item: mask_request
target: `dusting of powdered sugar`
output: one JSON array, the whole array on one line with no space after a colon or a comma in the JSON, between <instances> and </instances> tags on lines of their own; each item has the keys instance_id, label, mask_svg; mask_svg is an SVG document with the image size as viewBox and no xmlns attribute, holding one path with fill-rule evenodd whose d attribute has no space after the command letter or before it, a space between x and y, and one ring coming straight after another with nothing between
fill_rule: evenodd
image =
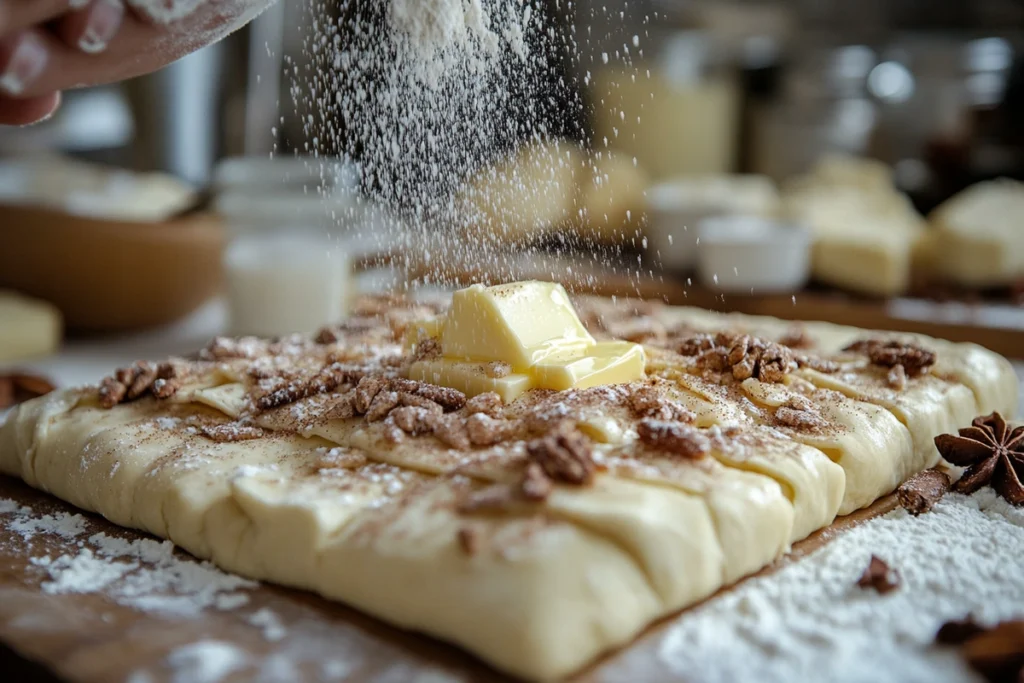
<instances>
[{"instance_id":1,"label":"dusting of powdered sugar","mask_svg":"<svg viewBox=\"0 0 1024 683\"><path fill-rule=\"evenodd\" d=\"M26 544L39 535L51 535L73 543L75 551L53 557L45 554L31 558L31 564L43 571L47 578L41 584L42 591L54 595L102 592L119 604L145 612L184 617L200 616L205 609L231 610L247 604L249 599L245 591L256 587L258 583L223 572L210 563L197 561L175 552L173 542L148 539L129 540L100 533L88 535L88 520L81 515L63 512L50 515L42 515L8 500L0 500L0 513L4 518L6 528L17 533Z\"/></svg>"},{"instance_id":2,"label":"dusting of powdered sugar","mask_svg":"<svg viewBox=\"0 0 1024 683\"><path fill-rule=\"evenodd\" d=\"M651 636L657 643L658 665L668 678L681 678L698 683L756 680L763 683L814 680L849 682L890 680L951 683L977 680L955 653L932 646L936 632L943 622L972 614L985 623L1024 616L1024 581L1020 580L1024 545L1024 510L1011 507L987 488L971 497L950 494L931 512L915 518L900 509L846 532L815 553L768 576L750 581L681 616L664 630ZM902 574L902 587L884 596L854 585L874 553ZM630 672L650 672L650 664L627 652L599 671L598 681L627 680ZM651 647L639 649L649 659Z\"/></svg>"},{"instance_id":3,"label":"dusting of powdered sugar","mask_svg":"<svg viewBox=\"0 0 1024 683\"><path fill-rule=\"evenodd\" d=\"M249 616L247 620L252 626L261 629L264 638L270 642L275 642L284 639L287 634L286 628L278 615L268 608L261 608Z\"/></svg>"},{"instance_id":4,"label":"dusting of powdered sugar","mask_svg":"<svg viewBox=\"0 0 1024 683\"><path fill-rule=\"evenodd\" d=\"M217 683L233 673L245 667L249 657L245 651L229 643L213 640L207 640L179 647L167 657L167 662L173 669L172 683Z\"/></svg>"}]
</instances>

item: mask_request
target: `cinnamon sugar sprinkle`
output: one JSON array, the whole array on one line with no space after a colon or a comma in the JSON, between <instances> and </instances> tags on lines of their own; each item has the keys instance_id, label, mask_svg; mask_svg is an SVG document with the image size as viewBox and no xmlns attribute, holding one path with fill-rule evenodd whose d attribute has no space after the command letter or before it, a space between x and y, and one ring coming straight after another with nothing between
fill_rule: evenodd
<instances>
[{"instance_id":1,"label":"cinnamon sugar sprinkle","mask_svg":"<svg viewBox=\"0 0 1024 683\"><path fill-rule=\"evenodd\" d=\"M187 405L196 390L238 381L246 392L243 414L234 420L181 424L195 435L219 443L258 440L281 434L308 435L327 423L367 434L375 448L415 447L419 453L431 453L453 473L487 457L500 464L506 482L471 490L457 508L468 514L519 504L543 503L558 487L590 486L609 461L619 464L657 454L700 460L711 451L771 442L774 448L805 431L819 439L840 428L825 417L824 404L851 400L833 391L815 387L812 375L799 375L798 368L837 373L839 362L813 352L814 341L797 327L776 341L727 330L711 335L658 320L659 305L641 305L629 311L594 300L579 301L580 318L600 337L639 339L659 361L643 382L562 391L534 390L507 406L494 392L471 397L453 389L406 378L405 371L414 360L440 352L435 340L420 340L412 350L401 343L410 324L437 314L441 309L392 298L369 297L359 302L355 316L344 324L325 328L314 337L215 339L192 360L174 359L158 364L139 362L106 378L97 389L99 404L110 409L126 402L170 400ZM898 391L906 376L915 376L934 363L934 354L910 345L872 342L851 347L854 353L866 353L874 363L888 366L889 377L876 380ZM313 458L313 472L357 471L372 461L372 455L350 447L341 435L338 447ZM786 387L793 398L775 409L763 407L744 393L748 380ZM729 420L739 407L743 422L708 427L707 418ZM494 363L487 369L491 377L503 377L512 371L505 363ZM688 390L680 375L705 383L701 395ZM610 436L593 431L596 424L607 424Z\"/></svg>"}]
</instances>

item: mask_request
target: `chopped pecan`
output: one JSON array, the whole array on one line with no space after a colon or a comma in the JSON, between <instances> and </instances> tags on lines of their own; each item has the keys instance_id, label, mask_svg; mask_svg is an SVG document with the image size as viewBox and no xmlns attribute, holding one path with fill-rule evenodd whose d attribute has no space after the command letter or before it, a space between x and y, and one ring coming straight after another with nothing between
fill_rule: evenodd
<instances>
[{"instance_id":1,"label":"chopped pecan","mask_svg":"<svg viewBox=\"0 0 1024 683\"><path fill-rule=\"evenodd\" d=\"M798 367L806 367L824 374L834 374L840 370L840 365L833 361L817 357L798 354L793 357Z\"/></svg>"},{"instance_id":2,"label":"chopped pecan","mask_svg":"<svg viewBox=\"0 0 1024 683\"><path fill-rule=\"evenodd\" d=\"M470 416L466 421L466 430L471 444L475 446L491 446L504 439L507 432L505 421L494 419L483 413L477 413Z\"/></svg>"},{"instance_id":3,"label":"chopped pecan","mask_svg":"<svg viewBox=\"0 0 1024 683\"><path fill-rule=\"evenodd\" d=\"M113 375L105 378L101 381L98 392L101 405L105 408L111 408L123 402L137 400L151 391L157 379L158 371L149 363L141 361L129 367L117 369Z\"/></svg>"},{"instance_id":4,"label":"chopped pecan","mask_svg":"<svg viewBox=\"0 0 1024 683\"><path fill-rule=\"evenodd\" d=\"M765 382L778 383L782 382L786 374L790 373L796 367L792 353L787 347L770 342L765 348L761 354L758 370L758 380Z\"/></svg>"},{"instance_id":5,"label":"chopped pecan","mask_svg":"<svg viewBox=\"0 0 1024 683\"><path fill-rule=\"evenodd\" d=\"M503 402L499 394L492 392L488 392L476 396L468 400L465 407L468 415L483 414L496 418L501 415L503 407Z\"/></svg>"},{"instance_id":6,"label":"chopped pecan","mask_svg":"<svg viewBox=\"0 0 1024 683\"><path fill-rule=\"evenodd\" d=\"M464 420L452 415L445 415L435 421L433 428L433 434L437 439L450 448L458 450L467 450L470 446L469 438Z\"/></svg>"},{"instance_id":7,"label":"chopped pecan","mask_svg":"<svg viewBox=\"0 0 1024 683\"><path fill-rule=\"evenodd\" d=\"M627 403L634 416L638 418L646 418L664 421L691 422L695 419L695 415L676 401L672 401L660 395L654 386L645 385L632 392L627 399Z\"/></svg>"},{"instance_id":8,"label":"chopped pecan","mask_svg":"<svg viewBox=\"0 0 1024 683\"><path fill-rule=\"evenodd\" d=\"M391 391L379 391L370 404L365 414L365 419L369 422L375 422L385 419L390 413L394 409L399 405L399 396L397 392Z\"/></svg>"},{"instance_id":9,"label":"chopped pecan","mask_svg":"<svg viewBox=\"0 0 1024 683\"><path fill-rule=\"evenodd\" d=\"M546 500L553 490L553 483L539 463L535 462L529 462L524 470L523 476L520 482L520 490L523 496L528 500L536 502Z\"/></svg>"},{"instance_id":10,"label":"chopped pecan","mask_svg":"<svg viewBox=\"0 0 1024 683\"><path fill-rule=\"evenodd\" d=\"M461 392L450 388L413 380L403 379L393 379L388 384L388 389L411 393L430 400L441 406L446 413L462 408L466 402L466 396Z\"/></svg>"},{"instance_id":11,"label":"chopped pecan","mask_svg":"<svg viewBox=\"0 0 1024 683\"><path fill-rule=\"evenodd\" d=\"M916 516L930 511L938 501L949 491L951 484L951 479L946 473L935 469L929 469L917 474L900 486L897 490L897 498L901 506L911 514Z\"/></svg>"},{"instance_id":12,"label":"chopped pecan","mask_svg":"<svg viewBox=\"0 0 1024 683\"><path fill-rule=\"evenodd\" d=\"M643 420L638 424L637 431L641 442L655 449L693 459L698 459L706 455L711 449L711 441L696 428L676 422L667 422L656 420Z\"/></svg>"},{"instance_id":13,"label":"chopped pecan","mask_svg":"<svg viewBox=\"0 0 1024 683\"><path fill-rule=\"evenodd\" d=\"M823 430L828 426L828 422L817 413L788 406L780 406L775 413L775 420L779 425L803 431L819 431Z\"/></svg>"},{"instance_id":14,"label":"chopped pecan","mask_svg":"<svg viewBox=\"0 0 1024 683\"><path fill-rule=\"evenodd\" d=\"M354 407L357 413L364 414L368 411L373 401L376 397L387 385L387 380L383 377L379 376L367 375L360 380L357 385L354 402Z\"/></svg>"},{"instance_id":15,"label":"chopped pecan","mask_svg":"<svg viewBox=\"0 0 1024 683\"><path fill-rule=\"evenodd\" d=\"M102 407L107 408L113 408L123 401L127 392L127 387L114 376L110 376L103 379L99 385L98 393Z\"/></svg>"},{"instance_id":16,"label":"chopped pecan","mask_svg":"<svg viewBox=\"0 0 1024 683\"><path fill-rule=\"evenodd\" d=\"M415 436L431 433L434 427L434 422L441 411L431 411L423 407L409 406L402 406L392 410L390 415L396 426L406 433Z\"/></svg>"},{"instance_id":17,"label":"chopped pecan","mask_svg":"<svg viewBox=\"0 0 1024 683\"><path fill-rule=\"evenodd\" d=\"M914 378L926 374L935 363L936 357L934 353L915 344L895 341L869 340L860 340L848 346L844 350L867 355L871 363L878 366L892 368L898 365L902 365L908 377Z\"/></svg>"},{"instance_id":18,"label":"chopped pecan","mask_svg":"<svg viewBox=\"0 0 1024 683\"><path fill-rule=\"evenodd\" d=\"M260 340L250 337L236 339L225 337L215 337L199 354L200 359L207 360L248 359L256 356L263 344Z\"/></svg>"},{"instance_id":19,"label":"chopped pecan","mask_svg":"<svg viewBox=\"0 0 1024 683\"><path fill-rule=\"evenodd\" d=\"M126 400L136 400L150 390L154 382L157 378L157 369L148 363L143 361L136 364L135 369L135 375L126 393Z\"/></svg>"},{"instance_id":20,"label":"chopped pecan","mask_svg":"<svg viewBox=\"0 0 1024 683\"><path fill-rule=\"evenodd\" d=\"M872 588L880 594L886 594L898 588L900 584L900 574L877 556L872 555L868 565L856 584L863 589Z\"/></svg>"},{"instance_id":21,"label":"chopped pecan","mask_svg":"<svg viewBox=\"0 0 1024 683\"><path fill-rule=\"evenodd\" d=\"M237 422L232 422L228 423L215 425L208 425L200 427L200 432L207 438L216 442L221 443L237 442L258 439L263 437L266 433L263 429L257 426L244 424Z\"/></svg>"},{"instance_id":22,"label":"chopped pecan","mask_svg":"<svg viewBox=\"0 0 1024 683\"><path fill-rule=\"evenodd\" d=\"M427 398L407 392L399 391L398 396L400 405L410 407L415 407L424 409L430 413L439 415L443 412L443 408L437 403Z\"/></svg>"},{"instance_id":23,"label":"chopped pecan","mask_svg":"<svg viewBox=\"0 0 1024 683\"><path fill-rule=\"evenodd\" d=\"M717 346L713 337L707 334L700 333L689 337L682 340L677 347L677 351L680 355L693 357L698 356L704 352L713 349Z\"/></svg>"},{"instance_id":24,"label":"chopped pecan","mask_svg":"<svg viewBox=\"0 0 1024 683\"><path fill-rule=\"evenodd\" d=\"M328 469L355 469L364 465L368 462L367 458L361 453L340 447L328 449L319 449L318 456L314 464L314 468L318 471Z\"/></svg>"},{"instance_id":25,"label":"chopped pecan","mask_svg":"<svg viewBox=\"0 0 1024 683\"><path fill-rule=\"evenodd\" d=\"M539 465L548 477L556 482L574 485L585 485L591 483L597 467L592 458L592 451L590 443L584 435L575 429L560 429L548 435L527 444L527 452L531 459Z\"/></svg>"}]
</instances>

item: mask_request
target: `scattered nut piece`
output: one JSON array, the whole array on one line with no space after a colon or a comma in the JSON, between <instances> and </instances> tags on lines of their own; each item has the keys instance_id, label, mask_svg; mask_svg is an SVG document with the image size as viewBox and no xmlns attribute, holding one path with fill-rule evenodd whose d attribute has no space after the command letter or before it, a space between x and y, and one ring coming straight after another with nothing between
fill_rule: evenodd
<instances>
[{"instance_id":1,"label":"scattered nut piece","mask_svg":"<svg viewBox=\"0 0 1024 683\"><path fill-rule=\"evenodd\" d=\"M897 498L901 506L911 514L916 516L929 512L934 506L949 490L951 486L951 479L947 473L934 469L929 469L915 475L897 489Z\"/></svg>"},{"instance_id":2,"label":"scattered nut piece","mask_svg":"<svg viewBox=\"0 0 1024 683\"><path fill-rule=\"evenodd\" d=\"M504 405L500 395L494 392L488 392L476 396L468 400L465 407L467 415L482 414L495 418L500 416Z\"/></svg>"},{"instance_id":3,"label":"scattered nut piece","mask_svg":"<svg viewBox=\"0 0 1024 683\"><path fill-rule=\"evenodd\" d=\"M880 594L886 594L898 588L900 584L900 574L877 556L872 555L868 566L856 584L863 589L873 588Z\"/></svg>"},{"instance_id":4,"label":"scattered nut piece","mask_svg":"<svg viewBox=\"0 0 1024 683\"><path fill-rule=\"evenodd\" d=\"M695 427L675 422L668 422L647 419L639 423L637 430L641 442L656 449L692 459L699 459L711 451L711 441Z\"/></svg>"}]
</instances>

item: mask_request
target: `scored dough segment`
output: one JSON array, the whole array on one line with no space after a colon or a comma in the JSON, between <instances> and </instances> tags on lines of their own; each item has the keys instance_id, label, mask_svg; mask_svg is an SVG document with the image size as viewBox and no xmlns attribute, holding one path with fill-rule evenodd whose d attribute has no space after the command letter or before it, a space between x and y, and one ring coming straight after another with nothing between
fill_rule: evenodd
<instances>
[{"instance_id":1,"label":"scored dough segment","mask_svg":"<svg viewBox=\"0 0 1024 683\"><path fill-rule=\"evenodd\" d=\"M148 531L232 572L310 590L355 606L387 621L458 643L498 668L529 679L555 679L574 672L607 649L627 643L655 619L697 602L783 556L792 543L892 491L909 476L939 461L932 439L992 410L1014 413L1017 383L1007 361L979 347L906 336L936 353L935 367L896 390L887 385L884 371L841 349L868 334L856 329L808 322L801 327L815 354L834 360L839 370L792 369L782 381L736 380L703 371L662 339L646 339L647 379L614 387L530 392L499 411L502 424L527 424L531 417L555 414L592 425L590 447L597 470L585 485L557 481L542 500L514 495L533 442L523 435L455 448L435 433L397 435L394 417L371 422L357 412L338 413L339 400L356 389L306 395L274 408L254 412L252 398L259 385L247 372L272 353L221 357L198 364L170 399L145 398L104 409L93 390L66 390L19 406L0 430L0 470L86 510L97 512L120 525ZM690 457L653 446L637 436L639 419L629 400L641 389L692 418L692 428L706 445L704 457ZM347 338L276 354L271 363L319 369L329 352L367 371L394 372L402 330L388 343L369 343L366 328ZM641 317L665 328L714 333L726 330L777 340L792 331L790 322L657 306ZM606 337L613 337L622 308L597 298L578 302L587 318L604 317ZM214 440L209 425L244 425L260 437ZM449 418L464 419L467 407L446 411ZM466 505L496 495L498 504ZM786 419L787 412L818 422Z\"/></svg>"}]
</instances>

